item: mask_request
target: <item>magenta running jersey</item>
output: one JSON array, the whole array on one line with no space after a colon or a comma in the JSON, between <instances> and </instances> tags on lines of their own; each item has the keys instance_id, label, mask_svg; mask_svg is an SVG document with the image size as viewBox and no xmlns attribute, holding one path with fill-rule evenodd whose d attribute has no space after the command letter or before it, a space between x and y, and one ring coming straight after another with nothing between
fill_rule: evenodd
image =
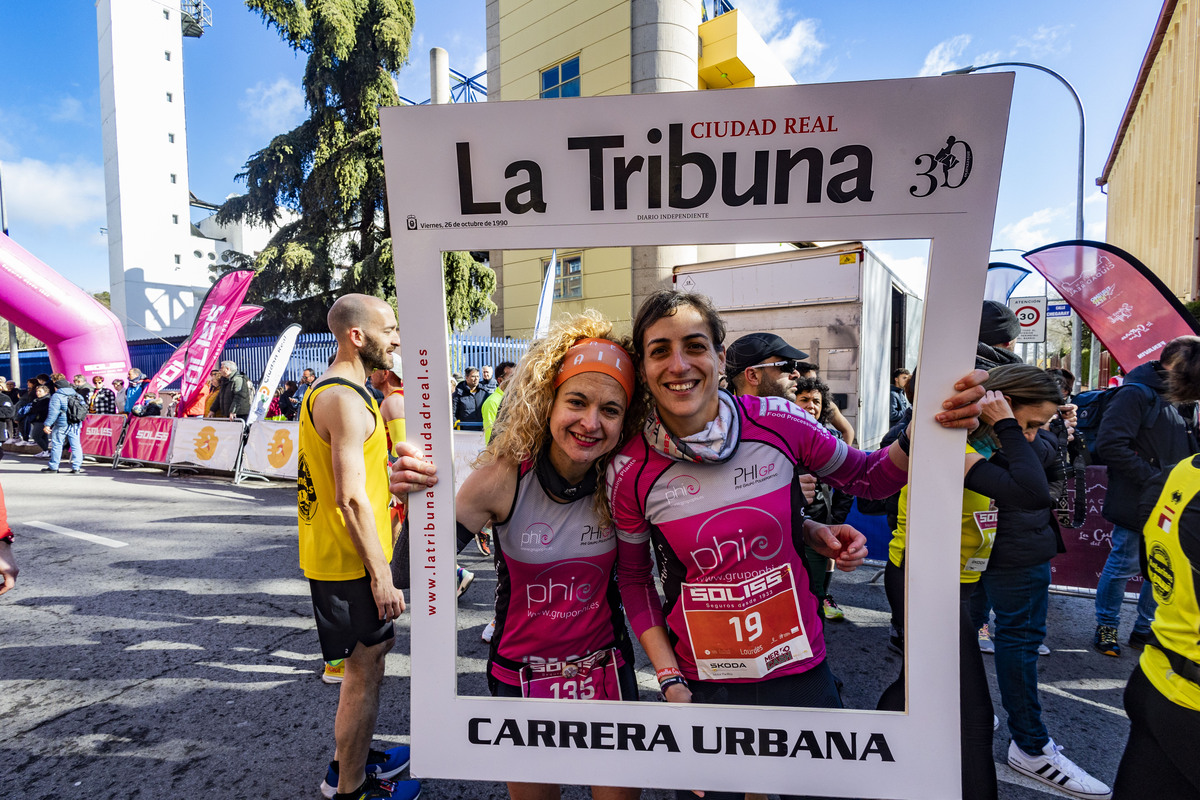
<instances>
[{"instance_id":1,"label":"magenta running jersey","mask_svg":"<svg viewBox=\"0 0 1200 800\"><path fill-rule=\"evenodd\" d=\"M734 397L736 413L730 435L738 441L732 454L720 464L675 460L652 448L643 435L626 444L609 467L607 483L619 540L617 573L624 605L636 636L665 621L681 670L690 679L747 682L807 671L822 661L825 650L816 600L809 587L802 557L801 506L793 479L798 470L814 473L827 483L861 497L885 497L897 492L907 479L883 450L869 455L849 447L797 406L783 398ZM652 579L651 544L667 601L661 605Z\"/></svg>"},{"instance_id":2,"label":"magenta running jersey","mask_svg":"<svg viewBox=\"0 0 1200 800\"><path fill-rule=\"evenodd\" d=\"M618 660L619 667L632 657L614 574L617 541L613 527L599 527L590 495L569 503L559 503L544 490L531 465L522 465L512 510L506 520L494 526L497 573L496 626L490 660L490 675L504 683L520 686L519 670L522 665L580 658L602 648L620 646L624 653Z\"/></svg>"}]
</instances>

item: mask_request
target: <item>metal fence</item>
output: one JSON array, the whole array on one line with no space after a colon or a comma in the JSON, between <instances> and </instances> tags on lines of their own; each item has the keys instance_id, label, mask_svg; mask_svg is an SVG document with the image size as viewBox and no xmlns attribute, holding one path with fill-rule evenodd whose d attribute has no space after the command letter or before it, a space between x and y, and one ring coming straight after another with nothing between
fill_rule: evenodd
<instances>
[{"instance_id":1,"label":"metal fence","mask_svg":"<svg viewBox=\"0 0 1200 800\"><path fill-rule=\"evenodd\" d=\"M495 365L503 361L517 361L528 350L529 340L503 339L452 334L450 349L451 372L463 373L466 366ZM332 333L302 333L298 338L282 380L298 380L303 370L309 367L320 375L337 349ZM260 380L277 337L271 336L236 337L227 342L220 359L237 362L240 371L254 381ZM180 339L174 342L154 341L129 343L129 348L132 365L147 375L154 375L178 346ZM20 368L23 381L40 373L52 373L51 365L46 349L20 351Z\"/></svg>"}]
</instances>

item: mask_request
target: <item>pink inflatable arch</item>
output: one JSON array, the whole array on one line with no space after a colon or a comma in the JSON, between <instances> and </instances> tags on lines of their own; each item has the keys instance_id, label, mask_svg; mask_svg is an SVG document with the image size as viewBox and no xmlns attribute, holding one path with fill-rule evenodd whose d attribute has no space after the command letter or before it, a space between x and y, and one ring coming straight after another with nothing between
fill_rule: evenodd
<instances>
[{"instance_id":1,"label":"pink inflatable arch","mask_svg":"<svg viewBox=\"0 0 1200 800\"><path fill-rule=\"evenodd\" d=\"M88 377L99 374L108 382L117 377L124 378L130 366L130 359L122 328L116 316L93 298L55 272L0 232L0 316L46 343L53 370L69 377L81 373Z\"/></svg>"}]
</instances>

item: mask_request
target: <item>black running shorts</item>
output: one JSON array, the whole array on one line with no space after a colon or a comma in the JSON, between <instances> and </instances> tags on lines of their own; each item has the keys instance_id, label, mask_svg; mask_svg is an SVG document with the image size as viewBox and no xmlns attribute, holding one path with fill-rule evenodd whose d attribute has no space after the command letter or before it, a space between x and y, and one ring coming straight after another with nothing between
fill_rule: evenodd
<instances>
[{"instance_id":1,"label":"black running shorts","mask_svg":"<svg viewBox=\"0 0 1200 800\"><path fill-rule=\"evenodd\" d=\"M335 661L346 658L352 653L357 644L372 646L394 638L394 626L391 620L381 620L371 590L369 575L358 579L343 581L309 580L319 640L324 661Z\"/></svg>"}]
</instances>

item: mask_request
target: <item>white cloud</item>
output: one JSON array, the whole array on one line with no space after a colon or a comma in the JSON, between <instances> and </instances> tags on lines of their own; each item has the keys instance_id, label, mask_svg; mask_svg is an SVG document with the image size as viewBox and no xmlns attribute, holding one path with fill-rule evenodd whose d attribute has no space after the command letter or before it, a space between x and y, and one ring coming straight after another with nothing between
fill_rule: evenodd
<instances>
[{"instance_id":1,"label":"white cloud","mask_svg":"<svg viewBox=\"0 0 1200 800\"><path fill-rule=\"evenodd\" d=\"M814 66L827 46L818 36L819 23L817 19L807 18L797 19L794 13L781 10L779 0L740 0L737 4L738 13L746 17L789 72L793 73L802 68Z\"/></svg>"},{"instance_id":2,"label":"white cloud","mask_svg":"<svg viewBox=\"0 0 1200 800\"><path fill-rule=\"evenodd\" d=\"M55 107L50 113L50 119L54 121L63 122L79 122L84 120L84 108L82 102L76 98L68 96L61 99Z\"/></svg>"},{"instance_id":3,"label":"white cloud","mask_svg":"<svg viewBox=\"0 0 1200 800\"><path fill-rule=\"evenodd\" d=\"M1018 38L1015 46L1019 49L1027 50L1030 56L1036 58L1043 58L1053 55L1064 55L1070 52L1071 45L1067 37L1071 26L1039 26L1036 31L1026 37Z\"/></svg>"},{"instance_id":4,"label":"white cloud","mask_svg":"<svg viewBox=\"0 0 1200 800\"><path fill-rule=\"evenodd\" d=\"M81 160L53 164L34 159L27 158L4 163L5 192L11 227L15 230L20 225L47 229L56 228L75 229L84 225L104 226L106 217L104 179L102 166Z\"/></svg>"},{"instance_id":5,"label":"white cloud","mask_svg":"<svg viewBox=\"0 0 1200 800\"><path fill-rule=\"evenodd\" d=\"M817 37L817 21L813 19L804 19L796 22L788 33L771 39L768 44L790 72L799 68L814 65L826 47Z\"/></svg>"},{"instance_id":6,"label":"white cloud","mask_svg":"<svg viewBox=\"0 0 1200 800\"><path fill-rule=\"evenodd\" d=\"M478 53L472 65L471 70L468 74L469 77L484 72L487 68L487 54L485 50ZM486 85L486 74L479 80Z\"/></svg>"},{"instance_id":7,"label":"white cloud","mask_svg":"<svg viewBox=\"0 0 1200 800\"><path fill-rule=\"evenodd\" d=\"M936 45L927 55L919 74L921 76L936 76L948 71L965 65L957 63L957 61L971 41L971 36L967 34L959 34Z\"/></svg>"},{"instance_id":8,"label":"white cloud","mask_svg":"<svg viewBox=\"0 0 1200 800\"><path fill-rule=\"evenodd\" d=\"M1066 219L1069 214L1073 214L1074 204L1065 207L1041 209L1013 223L1003 226L1000 231L1000 246L1028 250L1051 243L1061 237L1051 238L1050 226Z\"/></svg>"},{"instance_id":9,"label":"white cloud","mask_svg":"<svg viewBox=\"0 0 1200 800\"><path fill-rule=\"evenodd\" d=\"M245 90L244 96L239 106L251 130L256 133L272 136L291 130L301 122L304 116L304 97L300 87L282 77L269 86L261 82Z\"/></svg>"}]
</instances>

